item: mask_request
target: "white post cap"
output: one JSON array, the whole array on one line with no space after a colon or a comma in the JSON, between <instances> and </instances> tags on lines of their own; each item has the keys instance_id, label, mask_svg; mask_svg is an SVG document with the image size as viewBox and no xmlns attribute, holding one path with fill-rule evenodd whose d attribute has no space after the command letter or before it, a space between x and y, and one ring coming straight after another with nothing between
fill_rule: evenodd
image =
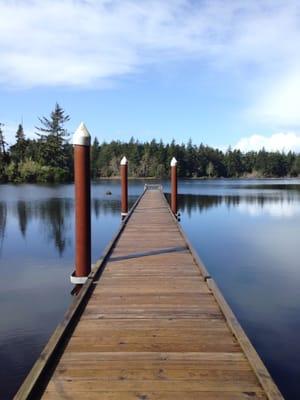
<instances>
[{"instance_id":1,"label":"white post cap","mask_svg":"<svg viewBox=\"0 0 300 400\"><path fill-rule=\"evenodd\" d=\"M73 136L73 145L77 145L90 146L91 138L90 134L85 125L82 121L79 126L75 132Z\"/></svg>"},{"instance_id":2,"label":"white post cap","mask_svg":"<svg viewBox=\"0 0 300 400\"><path fill-rule=\"evenodd\" d=\"M128 163L128 161L126 157L124 156L121 161L120 164L121 165L127 165Z\"/></svg>"},{"instance_id":3,"label":"white post cap","mask_svg":"<svg viewBox=\"0 0 300 400\"><path fill-rule=\"evenodd\" d=\"M178 166L177 165L177 161L175 157L173 157L170 164L171 166L172 167Z\"/></svg>"}]
</instances>

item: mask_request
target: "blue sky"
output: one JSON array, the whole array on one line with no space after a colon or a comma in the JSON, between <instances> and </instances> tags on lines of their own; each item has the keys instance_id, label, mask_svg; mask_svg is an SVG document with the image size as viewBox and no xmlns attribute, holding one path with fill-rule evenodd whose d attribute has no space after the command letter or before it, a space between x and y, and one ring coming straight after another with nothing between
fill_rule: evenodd
<instances>
[{"instance_id":1,"label":"blue sky","mask_svg":"<svg viewBox=\"0 0 300 400\"><path fill-rule=\"evenodd\" d=\"M25 130L29 136L33 135L38 116L48 115L57 100L72 117L68 129L72 132L81 121L85 122L92 135L108 142L112 139L129 140L132 135L140 140L162 139L166 142L173 140L186 142L191 138L195 144L203 143L224 148L230 145L246 151L264 146L268 149L300 150L300 1L265 0L207 1L172 0L167 1L103 0L49 0L39 1L1 0L0 5L0 120L5 124L4 130L8 141L12 141L19 121L23 118Z\"/></svg>"}]
</instances>

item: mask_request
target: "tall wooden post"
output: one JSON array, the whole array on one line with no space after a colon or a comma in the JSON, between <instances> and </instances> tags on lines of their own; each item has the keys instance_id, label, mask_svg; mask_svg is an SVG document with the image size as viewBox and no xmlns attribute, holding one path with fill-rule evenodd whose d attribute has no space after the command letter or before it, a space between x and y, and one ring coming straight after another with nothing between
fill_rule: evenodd
<instances>
[{"instance_id":1,"label":"tall wooden post","mask_svg":"<svg viewBox=\"0 0 300 400\"><path fill-rule=\"evenodd\" d=\"M175 216L177 217L177 161L175 157L173 157L171 161L171 205L171 209Z\"/></svg>"},{"instance_id":2,"label":"tall wooden post","mask_svg":"<svg viewBox=\"0 0 300 400\"><path fill-rule=\"evenodd\" d=\"M91 270L91 215L90 192L90 143L91 141L89 132L83 123L81 123L73 136L74 154L74 166L75 188L75 244L76 248L75 263L75 271L71 277L71 282L75 284L84 284Z\"/></svg>"},{"instance_id":3,"label":"tall wooden post","mask_svg":"<svg viewBox=\"0 0 300 400\"><path fill-rule=\"evenodd\" d=\"M127 216L128 212L128 161L124 155L120 163L121 188L121 218L123 219Z\"/></svg>"}]
</instances>

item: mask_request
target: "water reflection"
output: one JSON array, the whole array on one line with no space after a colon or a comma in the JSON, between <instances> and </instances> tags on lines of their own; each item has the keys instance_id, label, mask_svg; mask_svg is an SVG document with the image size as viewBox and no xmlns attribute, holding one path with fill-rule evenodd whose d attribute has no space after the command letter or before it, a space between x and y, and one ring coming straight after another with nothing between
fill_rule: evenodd
<instances>
[{"instance_id":1,"label":"water reflection","mask_svg":"<svg viewBox=\"0 0 300 400\"><path fill-rule=\"evenodd\" d=\"M110 214L116 215L120 213L120 202L119 200L111 199L92 199L92 210L93 212L95 217L98 218L101 214L104 215Z\"/></svg>"},{"instance_id":2,"label":"water reflection","mask_svg":"<svg viewBox=\"0 0 300 400\"><path fill-rule=\"evenodd\" d=\"M273 189L274 190L283 190L300 192L300 188L299 181L295 179L295 183L290 182L286 183L274 183L274 181L270 180L268 182L262 183L257 183L243 184L242 187L246 189L267 190ZM232 185L233 188L238 186L236 185Z\"/></svg>"},{"instance_id":3,"label":"water reflection","mask_svg":"<svg viewBox=\"0 0 300 400\"><path fill-rule=\"evenodd\" d=\"M292 217L300 214L300 208L299 197L291 196L287 196L283 197L279 196L273 196L269 197L261 195L254 196L224 195L189 195L186 194L180 195L178 201L180 210L187 213L190 218L192 213L197 212L202 213L208 211L209 209L224 206L228 209L235 207L242 213L246 213L252 216L258 216L263 214L275 217Z\"/></svg>"},{"instance_id":4,"label":"water reflection","mask_svg":"<svg viewBox=\"0 0 300 400\"><path fill-rule=\"evenodd\" d=\"M25 241L29 227L33 228L37 225L48 243L53 245L60 256L62 256L66 249L72 246L74 231L74 200L71 198L51 198L37 201L19 200L15 202L0 202L0 252L5 241L6 219L13 216L16 220L21 236ZM117 199L103 198L92 198L92 221L97 219L101 216L119 216L120 210L120 201ZM129 198L129 205L133 204L136 197L136 196ZM36 238L37 241L41 239Z\"/></svg>"},{"instance_id":5,"label":"water reflection","mask_svg":"<svg viewBox=\"0 0 300 400\"><path fill-rule=\"evenodd\" d=\"M62 256L67 247L71 247L74 233L74 200L71 198L63 198L59 197L34 201L19 200L11 203L4 202L0 202L0 252L5 241L5 232L8 216L11 215L17 219L20 234L25 240L29 225L38 225L44 236L49 244L53 244L59 255ZM201 213L206 212L210 209L224 206L228 209L235 207L240 212L254 217L265 214L274 217L292 217L300 214L299 194L295 194L282 192L276 195L267 196L266 194L259 194L246 196L244 195L218 194L214 195L194 194L179 194L179 209L190 217L193 213L197 212ZM119 199L113 198L92 198L92 220L98 220L101 215L106 216L115 216L119 215L120 209L120 203ZM134 202L136 196L132 196L129 200L130 205Z\"/></svg>"},{"instance_id":6,"label":"water reflection","mask_svg":"<svg viewBox=\"0 0 300 400\"><path fill-rule=\"evenodd\" d=\"M17 209L19 224L20 230L22 234L23 238L24 237L26 236L26 232L28 219L27 206L25 201L23 200L19 200L17 203Z\"/></svg>"},{"instance_id":7,"label":"water reflection","mask_svg":"<svg viewBox=\"0 0 300 400\"><path fill-rule=\"evenodd\" d=\"M234 207L241 213L256 217L260 215L268 215L272 217L292 217L300 214L300 204L299 185L269 184L238 185L233 183L207 182L194 182L188 181L182 183L181 188L190 192L179 195L179 207L181 211L189 216L194 212L203 213L211 209L225 206L229 210ZM74 201L72 197L59 197L43 198L39 200L20 198L16 201L1 201L0 206L0 252L5 242L5 232L9 215L17 219L18 226L21 237L25 240L29 228L37 225L48 243L53 245L59 255L62 256L66 249L72 246L74 231ZM119 196L107 197L100 193L96 185L93 190L95 191L92 201L92 220L98 220L100 216L115 216L119 215L120 205ZM130 197L131 205L137 195ZM136 190L140 188L142 183L138 183ZM193 190L186 190L192 186ZM235 187L234 193L230 190ZM287 191L287 186L291 189Z\"/></svg>"},{"instance_id":8,"label":"water reflection","mask_svg":"<svg viewBox=\"0 0 300 400\"><path fill-rule=\"evenodd\" d=\"M269 202L262 205L255 204L243 203L239 205L238 212L245 213L253 217L259 217L257 216L267 215L274 218L281 218L279 217L291 218L300 215L300 206L299 202L287 201L278 201L274 202Z\"/></svg>"},{"instance_id":9,"label":"water reflection","mask_svg":"<svg viewBox=\"0 0 300 400\"><path fill-rule=\"evenodd\" d=\"M0 256L1 254L2 248L5 235L5 231L7 218L7 207L6 203L2 202L0 202Z\"/></svg>"},{"instance_id":10,"label":"water reflection","mask_svg":"<svg viewBox=\"0 0 300 400\"><path fill-rule=\"evenodd\" d=\"M73 204L72 200L66 199L50 199L50 200L39 203L37 208L34 210L35 214L42 224L48 238L48 242L53 242L60 256L62 255L65 249L66 245L70 245L71 241L70 232L71 224L70 217L72 212L73 215Z\"/></svg>"},{"instance_id":11,"label":"water reflection","mask_svg":"<svg viewBox=\"0 0 300 400\"><path fill-rule=\"evenodd\" d=\"M53 243L59 254L62 255L66 246L70 241L68 235L70 232L70 218L73 212L73 202L69 199L53 198L48 200L36 201L37 202L20 200L14 203L9 203L8 213L15 217L18 221L19 230L23 238L25 239L29 224L38 224L44 233L44 235L47 239L48 243Z\"/></svg>"}]
</instances>

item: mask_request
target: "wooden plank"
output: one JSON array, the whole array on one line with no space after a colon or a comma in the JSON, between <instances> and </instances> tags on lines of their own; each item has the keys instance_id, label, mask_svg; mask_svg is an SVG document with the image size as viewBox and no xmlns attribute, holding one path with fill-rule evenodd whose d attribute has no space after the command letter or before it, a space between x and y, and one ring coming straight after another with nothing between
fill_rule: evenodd
<instances>
[{"instance_id":1,"label":"wooden plank","mask_svg":"<svg viewBox=\"0 0 300 400\"><path fill-rule=\"evenodd\" d=\"M136 361L143 360L145 365L154 360L163 364L167 362L179 362L185 365L189 362L196 362L203 361L207 362L214 361L241 363L239 362L246 360L244 353L240 352L233 353L227 352L160 352L119 352L116 351L112 352L65 352L62 356L61 361L69 361L76 362L88 360L92 362L102 363L104 361L117 361L121 360L126 361Z\"/></svg>"},{"instance_id":2,"label":"wooden plank","mask_svg":"<svg viewBox=\"0 0 300 400\"><path fill-rule=\"evenodd\" d=\"M163 393L150 391L144 391L140 392L136 391L126 392L122 392L120 397L120 392L111 392L96 391L92 392L84 392L84 399L87 400L129 400L199 400L258 400L267 399L263 393L247 392L227 392L223 393L211 392L176 392L172 391ZM59 396L54 392L47 391L44 396L44 399L49 400L54 400L66 398L59 394ZM78 400L82 400L83 396L82 391L77 393L72 393L72 399Z\"/></svg>"},{"instance_id":3,"label":"wooden plank","mask_svg":"<svg viewBox=\"0 0 300 400\"><path fill-rule=\"evenodd\" d=\"M225 392L247 392L262 393L262 389L258 389L256 381L252 375L251 379L241 380L238 376L234 379L225 380L226 378L196 380L166 380L162 379L144 380L127 380L123 379L115 380L92 380L85 379L79 380L61 379L51 379L46 390L50 392L52 391L58 395L71 396L75 393L81 392L83 393L95 391L112 391L119 392L120 399L122 399L122 392L133 391L158 391L162 393L171 391L196 392L211 391L224 393Z\"/></svg>"}]
</instances>

